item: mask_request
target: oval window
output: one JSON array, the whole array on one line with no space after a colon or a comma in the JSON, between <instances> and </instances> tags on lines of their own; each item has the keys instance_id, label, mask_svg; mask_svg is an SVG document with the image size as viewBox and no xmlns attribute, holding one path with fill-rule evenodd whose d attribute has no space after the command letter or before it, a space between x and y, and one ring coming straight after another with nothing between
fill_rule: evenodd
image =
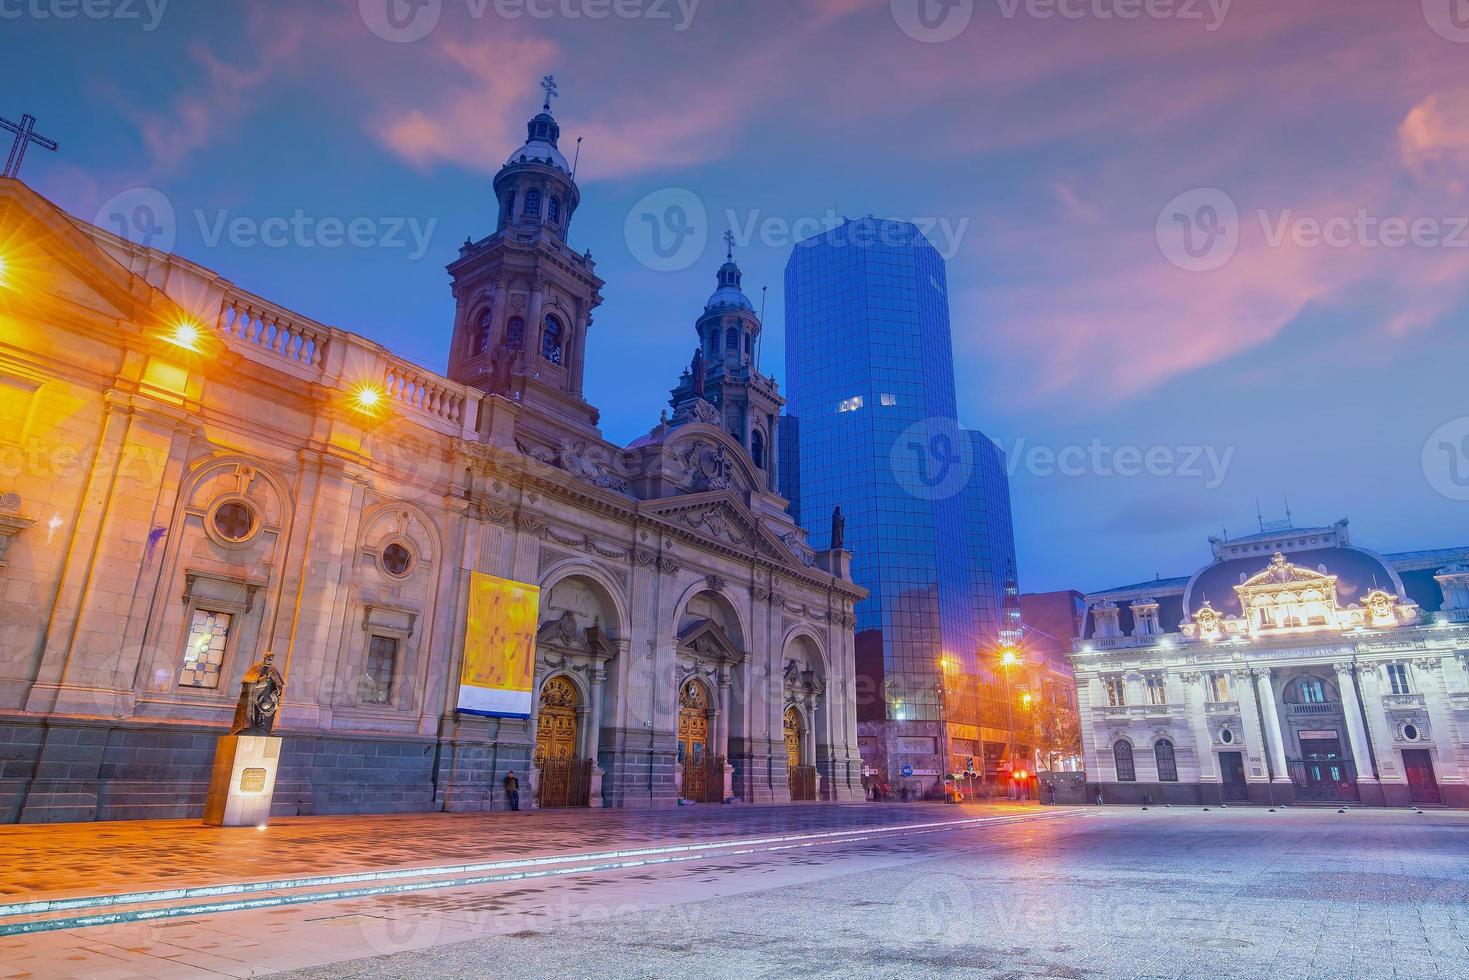
<instances>
[{"instance_id":1,"label":"oval window","mask_svg":"<svg viewBox=\"0 0 1469 980\"><path fill-rule=\"evenodd\" d=\"M1232 744L1234 740L1234 735L1232 730L1226 728L1220 731L1220 740L1225 744Z\"/></svg>"},{"instance_id":2,"label":"oval window","mask_svg":"<svg viewBox=\"0 0 1469 980\"><path fill-rule=\"evenodd\" d=\"M1410 723L1403 726L1402 732L1403 736L1406 741L1415 742L1419 740L1420 732L1416 725Z\"/></svg>"},{"instance_id":3,"label":"oval window","mask_svg":"<svg viewBox=\"0 0 1469 980\"><path fill-rule=\"evenodd\" d=\"M248 506L239 501L231 501L223 504L215 510L213 517L213 528L226 540L238 542L248 539L254 530L255 522L254 514Z\"/></svg>"},{"instance_id":4,"label":"oval window","mask_svg":"<svg viewBox=\"0 0 1469 980\"><path fill-rule=\"evenodd\" d=\"M406 576L412 568L413 558L411 551L402 544L396 542L387 546L382 553L382 564L385 571L392 576L399 577Z\"/></svg>"}]
</instances>

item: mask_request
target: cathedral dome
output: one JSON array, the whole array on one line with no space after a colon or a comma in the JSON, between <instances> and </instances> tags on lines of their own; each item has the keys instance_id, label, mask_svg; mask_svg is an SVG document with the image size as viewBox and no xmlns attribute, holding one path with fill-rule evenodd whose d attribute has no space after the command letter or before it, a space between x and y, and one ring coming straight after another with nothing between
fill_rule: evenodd
<instances>
[{"instance_id":1,"label":"cathedral dome","mask_svg":"<svg viewBox=\"0 0 1469 980\"><path fill-rule=\"evenodd\" d=\"M738 266L731 258L720 269L718 275L719 285L706 304L704 312L733 309L753 312L753 305L743 292L741 286L741 272Z\"/></svg>"},{"instance_id":2,"label":"cathedral dome","mask_svg":"<svg viewBox=\"0 0 1469 980\"><path fill-rule=\"evenodd\" d=\"M566 174L571 175L570 165L557 146L560 133L559 126L547 107L542 112L531 119L528 125L527 141L523 146L514 151L506 162L507 167L530 162L548 164Z\"/></svg>"}]
</instances>

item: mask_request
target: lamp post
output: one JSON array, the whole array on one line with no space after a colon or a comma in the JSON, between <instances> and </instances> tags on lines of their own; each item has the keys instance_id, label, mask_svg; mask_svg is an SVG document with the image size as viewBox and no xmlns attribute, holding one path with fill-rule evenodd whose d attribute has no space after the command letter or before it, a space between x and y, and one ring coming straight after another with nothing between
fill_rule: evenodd
<instances>
[{"instance_id":1,"label":"lamp post","mask_svg":"<svg viewBox=\"0 0 1469 980\"><path fill-rule=\"evenodd\" d=\"M1020 662L1020 657L1013 648L1008 646L1003 648L1000 660L1005 683L1004 687L1007 712L1007 760L1010 765L1012 795L1016 792L1014 776L1016 770L1014 764L1015 745L1013 719L1013 706L1010 681L1010 669Z\"/></svg>"}]
</instances>

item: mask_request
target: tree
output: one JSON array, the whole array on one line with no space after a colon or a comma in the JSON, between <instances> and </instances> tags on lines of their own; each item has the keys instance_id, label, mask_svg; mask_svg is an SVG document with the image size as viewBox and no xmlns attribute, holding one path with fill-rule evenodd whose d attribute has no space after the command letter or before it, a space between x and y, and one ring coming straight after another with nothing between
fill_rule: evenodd
<instances>
[{"instance_id":1,"label":"tree","mask_svg":"<svg viewBox=\"0 0 1469 980\"><path fill-rule=\"evenodd\" d=\"M1069 700L1059 695L1054 687L1048 686L1045 692L1037 699L1032 711L1037 751L1048 770L1054 770L1058 760L1079 756L1082 750L1079 712Z\"/></svg>"}]
</instances>

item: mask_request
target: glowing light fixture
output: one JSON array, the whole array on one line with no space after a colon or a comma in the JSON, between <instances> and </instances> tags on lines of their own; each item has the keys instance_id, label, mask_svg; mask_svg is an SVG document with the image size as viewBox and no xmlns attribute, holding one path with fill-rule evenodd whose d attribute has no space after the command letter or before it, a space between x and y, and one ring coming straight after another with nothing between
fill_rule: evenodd
<instances>
[{"instance_id":1,"label":"glowing light fixture","mask_svg":"<svg viewBox=\"0 0 1469 980\"><path fill-rule=\"evenodd\" d=\"M355 389L352 398L356 407L365 412L375 412L383 403L387 395L380 386L369 384L362 384Z\"/></svg>"},{"instance_id":2,"label":"glowing light fixture","mask_svg":"<svg viewBox=\"0 0 1469 980\"><path fill-rule=\"evenodd\" d=\"M178 323L166 338L171 343L191 351L197 351L202 334L198 324L190 320L186 320Z\"/></svg>"},{"instance_id":3,"label":"glowing light fixture","mask_svg":"<svg viewBox=\"0 0 1469 980\"><path fill-rule=\"evenodd\" d=\"M1001 657L1001 664L1006 667L1014 666L1021 661L1016 651L1012 648L1007 648L1003 650Z\"/></svg>"}]
</instances>

